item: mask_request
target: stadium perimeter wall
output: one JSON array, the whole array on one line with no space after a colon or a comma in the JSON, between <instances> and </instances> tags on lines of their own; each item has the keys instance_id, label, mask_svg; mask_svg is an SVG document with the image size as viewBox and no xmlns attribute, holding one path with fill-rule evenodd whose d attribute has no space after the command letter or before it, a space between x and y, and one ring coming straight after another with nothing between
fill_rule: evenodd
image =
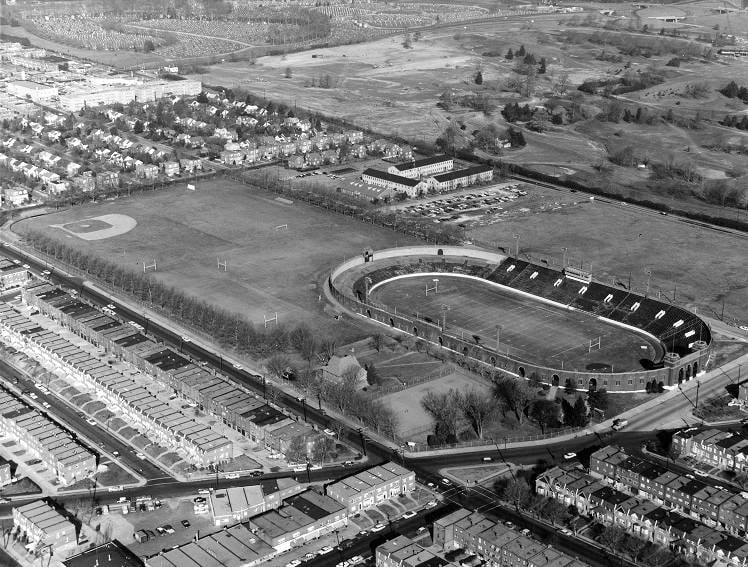
<instances>
[{"instance_id":1,"label":"stadium perimeter wall","mask_svg":"<svg viewBox=\"0 0 748 567\"><path fill-rule=\"evenodd\" d=\"M343 306L349 310L384 325L427 341L490 367L524 379L535 373L546 383L564 387L569 383L577 390L587 390L591 387L604 388L610 393L645 392L647 383L655 382L664 388L675 387L680 381L694 377L706 367L710 354L710 348L694 352L658 369L615 373L570 371L546 367L515 359L441 330L439 325L411 316L405 316L386 306L364 303L338 289L335 283L337 278L348 271L365 263L363 256L346 261L338 266L328 278L328 286L333 297ZM374 252L373 261L389 258L430 255L469 257L492 262L502 262L507 256L490 251L452 246L421 246L415 247L388 249ZM548 301L538 296L531 296L541 301ZM642 329L634 329L638 333L642 333Z\"/></svg>"}]
</instances>

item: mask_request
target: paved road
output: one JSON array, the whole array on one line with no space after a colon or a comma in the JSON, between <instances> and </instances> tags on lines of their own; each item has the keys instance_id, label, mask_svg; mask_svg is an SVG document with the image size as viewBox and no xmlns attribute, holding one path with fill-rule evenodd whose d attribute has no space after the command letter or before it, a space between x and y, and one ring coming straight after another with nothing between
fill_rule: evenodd
<instances>
[{"instance_id":1,"label":"paved road","mask_svg":"<svg viewBox=\"0 0 748 567\"><path fill-rule=\"evenodd\" d=\"M605 444L616 443L629 448L638 448L645 441L654 437L659 424L675 419L693 403L678 391L665 396L658 409L631 418L627 430L616 432L605 430L571 439L552 440L523 447L498 447L466 453L429 455L419 458L411 458L397 451L393 446L369 438L363 431L340 423L342 440L358 448L369 457L367 467L383 460L396 460L415 470L420 481L438 484L441 478L440 469L447 466L484 463L484 458L527 464L553 465L562 461L564 452L573 451L582 456ZM484 489L455 487L443 495L455 504L479 510L504 521L509 520L531 529L536 536L568 552L582 556L587 561L600 566L608 564L606 552L589 543L565 536L534 519L520 516L518 512L499 506L490 491ZM262 393L267 386L262 377L226 362L222 357L192 342L185 342L178 333L145 318L142 313L114 301L121 317L141 323L149 335L165 342L197 360L202 360L258 393ZM114 502L121 495L134 496L155 493L163 497L186 495L202 488L247 485L247 479L227 480L223 479L203 480L184 483L162 478L149 480L147 485L120 493L99 495L100 503ZM330 426L333 420L325 412L281 391L277 402L322 427ZM54 270L51 281L76 290L87 300L99 305L113 303L110 298L87 286L78 278L71 278ZM701 395L718 392L737 377L737 367L726 367L724 374L701 386ZM337 478L353 471L341 468L327 468L319 471L309 471L307 479L316 482ZM344 553L339 551L337 560L359 554L374 540L364 538ZM7 256L19 258L40 272L48 266L6 247ZM293 476L291 472L265 474L265 478ZM329 556L317 559L322 567L326 567L334 558ZM683 385L687 395L696 388L696 381ZM75 427L87 433L100 435L99 431L90 433L78 419ZM0 515L10 513L8 504L0 506ZM250 484L260 479L251 479Z\"/></svg>"}]
</instances>

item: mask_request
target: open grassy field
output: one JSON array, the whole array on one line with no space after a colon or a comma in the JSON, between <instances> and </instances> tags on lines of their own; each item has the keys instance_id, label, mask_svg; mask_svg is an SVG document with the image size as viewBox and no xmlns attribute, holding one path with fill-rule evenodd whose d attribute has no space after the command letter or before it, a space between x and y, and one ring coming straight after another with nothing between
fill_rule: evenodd
<instances>
[{"instance_id":1,"label":"open grassy field","mask_svg":"<svg viewBox=\"0 0 748 567\"><path fill-rule=\"evenodd\" d=\"M447 329L454 333L464 332L466 336L478 335L482 343L494 349L496 342L496 326L501 324L500 349L511 356L549 367L580 371L601 369L619 371L642 370L641 359L656 360L663 354L658 343L643 336L612 325L605 324L594 318L578 312L572 312L507 292L489 284L445 275L439 277L438 292L425 295L426 284L432 284L430 276L404 278L386 283L371 292L376 301L395 307L400 311L417 312L422 317L428 317L435 321L440 319L442 304L449 307L446 317ZM590 341L600 338L601 347L589 351Z\"/></svg>"},{"instance_id":2,"label":"open grassy field","mask_svg":"<svg viewBox=\"0 0 748 567\"><path fill-rule=\"evenodd\" d=\"M591 268L596 278L608 281L612 279L627 282L630 273L633 287L643 293L646 283L645 269L651 269L651 291L656 294L660 289L670 299L675 292L677 300L708 315L712 311L720 314L724 300L725 313L743 320L748 319L748 280L745 273L745 253L748 237L741 234L707 228L672 217L667 217L638 208L596 201L558 208L534 209L532 214L519 211L487 225L474 227L468 233L478 240L498 242L509 249L513 247L513 234L520 234L520 252L555 257L560 266L563 247L568 247L569 263Z\"/></svg>"},{"instance_id":3,"label":"open grassy field","mask_svg":"<svg viewBox=\"0 0 748 567\"><path fill-rule=\"evenodd\" d=\"M320 292L318 285L335 265L361 252L364 247L378 248L413 242L404 235L299 203L286 203L275 200L272 194L224 179L199 183L197 191L186 190L183 186L153 194L104 202L22 221L14 226L18 232L30 229L42 231L76 247L135 270L142 270L143 263L155 258L158 265L157 278L190 294L234 312L243 314L256 324L262 325L264 314L278 312L279 321L290 323L303 320L314 323L316 329L330 329L345 324L323 314L324 301L319 301ZM128 232L110 238L87 240L56 227L109 214L131 216L138 224ZM217 258L227 261L228 271L218 271ZM288 230L276 231L274 227L286 224Z\"/></svg>"},{"instance_id":4,"label":"open grassy field","mask_svg":"<svg viewBox=\"0 0 748 567\"><path fill-rule=\"evenodd\" d=\"M420 401L430 390L439 393L455 389L463 392L471 388L489 393L489 387L485 384L464 374L456 372L445 376L383 397L379 399L391 407L398 417L399 421L399 435L412 441L425 441L426 437L431 431L431 418L421 406Z\"/></svg>"}]
</instances>

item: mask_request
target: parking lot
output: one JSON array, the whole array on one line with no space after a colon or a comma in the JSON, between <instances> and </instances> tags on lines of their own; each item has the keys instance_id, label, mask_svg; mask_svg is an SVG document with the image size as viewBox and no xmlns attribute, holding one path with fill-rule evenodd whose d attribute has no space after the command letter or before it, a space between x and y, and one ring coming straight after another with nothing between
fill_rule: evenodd
<instances>
[{"instance_id":1,"label":"parking lot","mask_svg":"<svg viewBox=\"0 0 748 567\"><path fill-rule=\"evenodd\" d=\"M474 220L480 216L499 214L505 210L508 205L527 195L527 191L519 183L509 183L498 186L482 187L470 191L446 195L424 201L418 201L399 207L402 212L412 215L431 218L436 222L449 222L462 223Z\"/></svg>"}]
</instances>

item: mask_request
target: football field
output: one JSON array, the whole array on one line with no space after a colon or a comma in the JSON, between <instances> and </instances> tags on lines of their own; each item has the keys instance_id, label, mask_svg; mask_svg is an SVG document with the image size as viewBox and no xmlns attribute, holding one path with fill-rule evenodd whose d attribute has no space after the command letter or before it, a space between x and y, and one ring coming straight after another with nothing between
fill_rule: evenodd
<instances>
[{"instance_id":1,"label":"football field","mask_svg":"<svg viewBox=\"0 0 748 567\"><path fill-rule=\"evenodd\" d=\"M396 308L399 313L408 313L441 325L445 314L447 333L460 335L469 340L476 340L491 349L498 347L502 353L543 366L565 370L617 372L643 370L642 360L654 360L662 354L658 341L602 321L585 313L567 310L504 290L487 283L439 274L438 292L425 290L434 288L433 276L420 276L400 279L385 283L373 290L371 296L374 301Z\"/></svg>"}]
</instances>

